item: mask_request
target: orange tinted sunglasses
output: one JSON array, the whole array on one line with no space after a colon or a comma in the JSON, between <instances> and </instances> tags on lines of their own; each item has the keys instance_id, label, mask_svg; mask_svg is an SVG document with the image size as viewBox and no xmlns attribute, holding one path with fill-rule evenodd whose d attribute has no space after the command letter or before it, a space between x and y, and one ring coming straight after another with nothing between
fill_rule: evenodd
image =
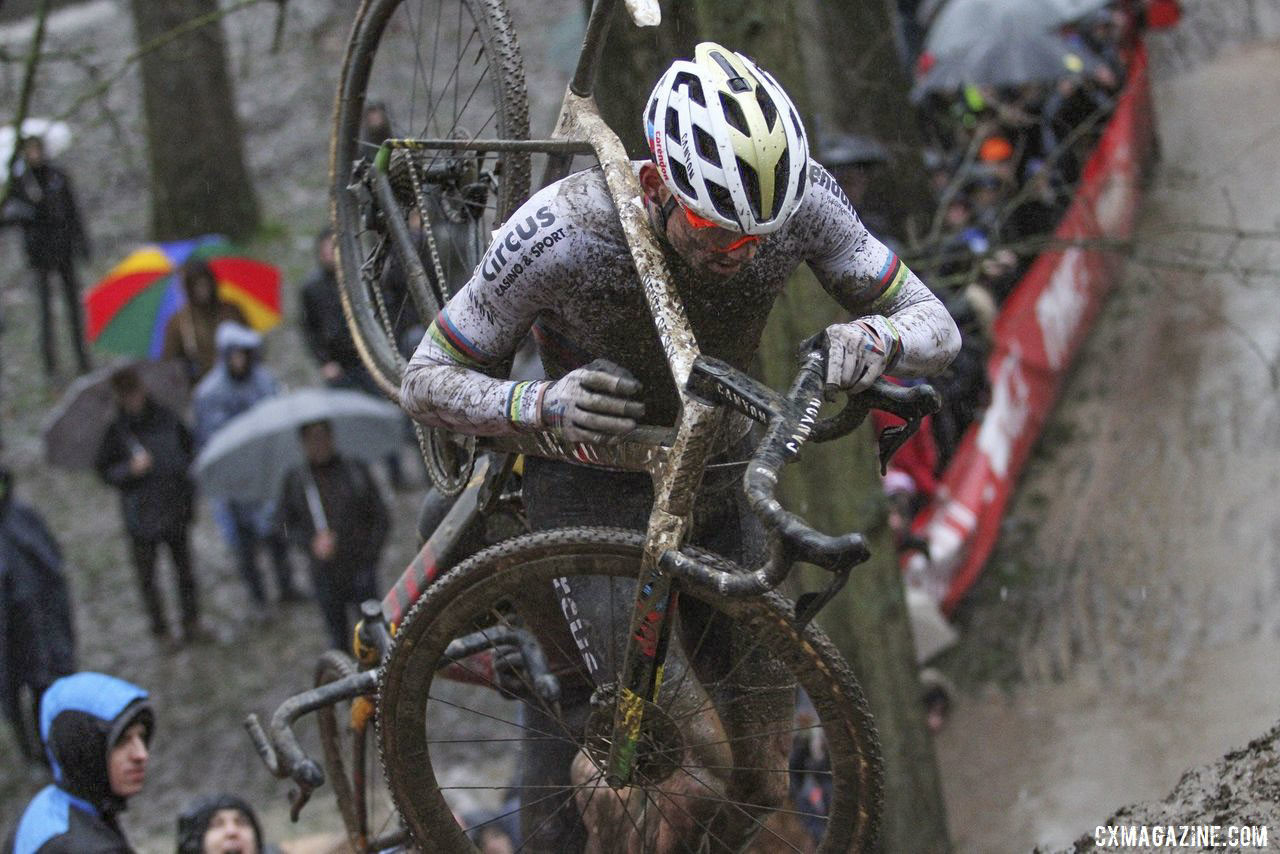
<instances>
[{"instance_id":1,"label":"orange tinted sunglasses","mask_svg":"<svg viewBox=\"0 0 1280 854\"><path fill-rule=\"evenodd\" d=\"M704 218L689 209L681 203L677 202L688 224L695 229L706 229L715 228L724 231L728 231L714 221ZM749 244L759 242L760 238L756 235L744 235L726 246L718 248L714 251L723 252L730 252Z\"/></svg>"}]
</instances>

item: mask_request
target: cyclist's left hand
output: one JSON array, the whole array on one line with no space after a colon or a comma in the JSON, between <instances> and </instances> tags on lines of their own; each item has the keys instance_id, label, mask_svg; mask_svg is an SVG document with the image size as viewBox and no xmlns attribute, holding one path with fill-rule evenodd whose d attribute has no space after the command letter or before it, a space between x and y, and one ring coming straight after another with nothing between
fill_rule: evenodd
<instances>
[{"instance_id":1,"label":"cyclist's left hand","mask_svg":"<svg viewBox=\"0 0 1280 854\"><path fill-rule=\"evenodd\" d=\"M849 393L858 393L869 387L887 369L896 353L897 338L886 318L872 315L851 322L831 325L825 330L827 345L827 363L826 384Z\"/></svg>"}]
</instances>

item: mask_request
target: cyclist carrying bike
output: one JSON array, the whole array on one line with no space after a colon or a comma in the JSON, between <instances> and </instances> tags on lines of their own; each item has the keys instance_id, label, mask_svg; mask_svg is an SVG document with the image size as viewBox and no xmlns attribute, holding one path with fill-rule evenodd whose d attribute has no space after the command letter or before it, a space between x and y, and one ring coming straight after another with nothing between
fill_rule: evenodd
<instances>
[{"instance_id":1,"label":"cyclist carrying bike","mask_svg":"<svg viewBox=\"0 0 1280 854\"><path fill-rule=\"evenodd\" d=\"M827 387L857 393L887 371L901 377L927 377L942 371L959 349L959 332L943 305L899 258L868 232L831 174L811 160L796 106L773 78L744 55L704 42L691 61L676 60L657 83L642 115L652 159L634 164L644 195L632 201L647 211L702 352L745 370L758 348L768 313L796 267L806 262L826 289L855 319L829 326L819 339L827 351ZM481 436L552 430L572 442L609 442L644 423L672 425L679 402L622 229L599 167L568 176L536 193L501 227L473 275L434 320L405 370L400 397L407 412L423 423ZM579 524L645 528L654 496L646 475L530 458L525 465L523 488L529 523L535 530ZM630 603L632 593L616 595L609 578L597 585L579 581L574 590L530 591L530 597L546 596L546 619L562 623L561 610L579 617L569 649L579 648L591 679L561 679L566 719L584 721L594 685L608 682L621 649L613 603ZM706 473L697 504L690 541L733 560L751 562L762 543L758 525L734 488L742 470L726 466ZM535 739L526 745L521 784L528 787L568 785L575 751L560 741ZM530 850L575 850L587 834L578 814L539 815L535 806L522 820L537 836L524 841ZM736 689L787 716L795 691L778 682L768 661L733 669ZM537 341L548 380L514 382L501 378L504 364L530 329ZM737 416L728 418L716 445L722 461L742 458L749 424ZM786 780L754 780L753 804L782 803ZM709 626L681 599L681 631ZM723 661L689 662L704 684ZM723 637L720 650L734 648L733 627L710 626ZM787 754L789 740L759 749Z\"/></svg>"}]
</instances>

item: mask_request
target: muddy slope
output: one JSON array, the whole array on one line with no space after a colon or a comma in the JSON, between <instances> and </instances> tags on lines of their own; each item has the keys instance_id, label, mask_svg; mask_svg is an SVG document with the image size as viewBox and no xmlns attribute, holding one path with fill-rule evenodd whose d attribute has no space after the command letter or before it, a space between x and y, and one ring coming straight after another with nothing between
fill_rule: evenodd
<instances>
[{"instance_id":1,"label":"muddy slope","mask_svg":"<svg viewBox=\"0 0 1280 854\"><path fill-rule=\"evenodd\" d=\"M960 618L967 637L947 665L973 688L938 743L953 835L961 851L1012 851L1065 845L1123 804L1162 798L1188 767L1201 765L1266 731L1277 719L1276 658L1280 645L1280 532L1274 497L1280 481L1280 250L1275 176L1280 169L1280 47L1274 43L1222 44L1212 51L1182 34L1187 50L1156 56L1155 97L1163 159L1147 198L1129 266L1087 344L1012 509L1003 545ZM1171 816L1213 801L1215 789L1193 794L1197 773L1168 807Z\"/></svg>"}]
</instances>

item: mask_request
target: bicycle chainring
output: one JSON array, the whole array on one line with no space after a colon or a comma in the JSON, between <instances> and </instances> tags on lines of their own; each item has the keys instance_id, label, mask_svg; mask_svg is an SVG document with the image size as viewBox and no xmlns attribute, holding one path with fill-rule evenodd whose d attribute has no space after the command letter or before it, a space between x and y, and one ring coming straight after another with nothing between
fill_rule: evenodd
<instances>
[{"instance_id":1,"label":"bicycle chainring","mask_svg":"<svg viewBox=\"0 0 1280 854\"><path fill-rule=\"evenodd\" d=\"M454 497L461 493L471 479L476 457L476 437L465 436L435 427L425 427L415 424L428 475L435 488L445 497Z\"/></svg>"}]
</instances>

